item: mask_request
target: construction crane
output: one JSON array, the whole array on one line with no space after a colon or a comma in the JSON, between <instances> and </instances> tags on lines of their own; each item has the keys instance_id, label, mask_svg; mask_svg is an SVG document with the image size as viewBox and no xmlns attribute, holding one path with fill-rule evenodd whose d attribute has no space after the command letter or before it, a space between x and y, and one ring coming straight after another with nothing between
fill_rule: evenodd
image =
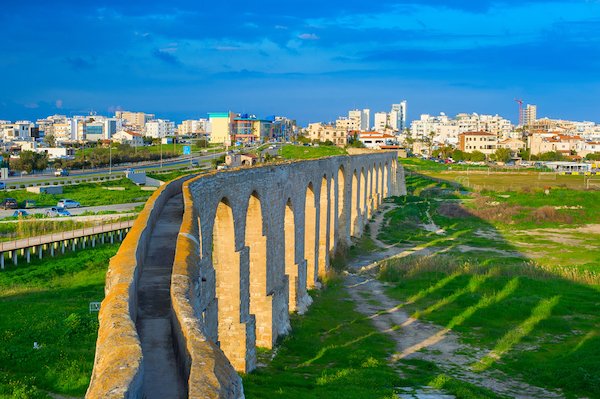
<instances>
[{"instance_id":1,"label":"construction crane","mask_svg":"<svg viewBox=\"0 0 600 399\"><path fill-rule=\"evenodd\" d=\"M516 97L514 101L518 103L519 105L519 126L523 126L523 100L521 99L516 99Z\"/></svg>"}]
</instances>

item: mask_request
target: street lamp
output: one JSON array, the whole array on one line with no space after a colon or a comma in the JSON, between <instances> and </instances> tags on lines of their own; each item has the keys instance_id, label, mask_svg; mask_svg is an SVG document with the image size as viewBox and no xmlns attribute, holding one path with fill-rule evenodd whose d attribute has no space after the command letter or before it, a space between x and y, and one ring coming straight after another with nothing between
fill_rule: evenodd
<instances>
[{"instance_id":1,"label":"street lamp","mask_svg":"<svg viewBox=\"0 0 600 399\"><path fill-rule=\"evenodd\" d=\"M162 138L158 139L160 140L160 168L164 167L163 166L163 160L162 143Z\"/></svg>"},{"instance_id":2,"label":"street lamp","mask_svg":"<svg viewBox=\"0 0 600 399\"><path fill-rule=\"evenodd\" d=\"M110 139L109 142L109 174L112 174L112 143Z\"/></svg>"}]
</instances>

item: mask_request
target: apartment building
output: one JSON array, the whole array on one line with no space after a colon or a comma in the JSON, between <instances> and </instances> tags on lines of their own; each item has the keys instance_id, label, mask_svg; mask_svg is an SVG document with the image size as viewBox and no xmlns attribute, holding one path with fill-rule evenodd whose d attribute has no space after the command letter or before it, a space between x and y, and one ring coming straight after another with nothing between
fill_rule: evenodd
<instances>
[{"instance_id":1,"label":"apartment building","mask_svg":"<svg viewBox=\"0 0 600 399\"><path fill-rule=\"evenodd\" d=\"M174 122L167 120L160 119L157 119L146 122L145 127L145 136L155 138L162 138L175 135L175 126Z\"/></svg>"},{"instance_id":2,"label":"apartment building","mask_svg":"<svg viewBox=\"0 0 600 399\"><path fill-rule=\"evenodd\" d=\"M487 155L491 155L496 151L498 144L497 136L494 134L486 132L466 132L458 134L459 142L458 148L464 152L471 153L475 151L479 151Z\"/></svg>"},{"instance_id":3,"label":"apartment building","mask_svg":"<svg viewBox=\"0 0 600 399\"><path fill-rule=\"evenodd\" d=\"M311 140L320 141L324 142L328 140L332 142L338 146L345 146L348 142L348 137L354 133L350 132L344 129L339 129L334 126L321 123L310 123L306 131L307 137Z\"/></svg>"}]
</instances>

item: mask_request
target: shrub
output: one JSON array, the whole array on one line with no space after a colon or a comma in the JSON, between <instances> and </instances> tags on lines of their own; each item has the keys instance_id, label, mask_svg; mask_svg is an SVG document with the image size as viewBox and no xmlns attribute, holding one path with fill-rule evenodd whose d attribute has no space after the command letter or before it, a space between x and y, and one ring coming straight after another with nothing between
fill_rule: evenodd
<instances>
[{"instance_id":1,"label":"shrub","mask_svg":"<svg viewBox=\"0 0 600 399\"><path fill-rule=\"evenodd\" d=\"M531 220L537 223L551 222L564 223L568 224L573 222L573 217L567 213L561 212L556 209L552 206L543 206L531 212L530 217Z\"/></svg>"},{"instance_id":2,"label":"shrub","mask_svg":"<svg viewBox=\"0 0 600 399\"><path fill-rule=\"evenodd\" d=\"M461 205L456 203L451 203L445 202L440 204L437 211L441 215L446 217L455 218L465 218L474 216L470 212Z\"/></svg>"}]
</instances>

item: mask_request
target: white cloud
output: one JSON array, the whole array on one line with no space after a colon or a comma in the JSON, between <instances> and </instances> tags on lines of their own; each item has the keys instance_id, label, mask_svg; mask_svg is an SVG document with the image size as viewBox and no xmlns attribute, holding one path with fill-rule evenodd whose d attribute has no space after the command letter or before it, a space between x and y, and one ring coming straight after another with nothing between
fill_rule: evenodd
<instances>
[{"instance_id":1,"label":"white cloud","mask_svg":"<svg viewBox=\"0 0 600 399\"><path fill-rule=\"evenodd\" d=\"M299 35L298 34L298 38L302 40L319 40L319 36L313 33L303 33Z\"/></svg>"}]
</instances>

